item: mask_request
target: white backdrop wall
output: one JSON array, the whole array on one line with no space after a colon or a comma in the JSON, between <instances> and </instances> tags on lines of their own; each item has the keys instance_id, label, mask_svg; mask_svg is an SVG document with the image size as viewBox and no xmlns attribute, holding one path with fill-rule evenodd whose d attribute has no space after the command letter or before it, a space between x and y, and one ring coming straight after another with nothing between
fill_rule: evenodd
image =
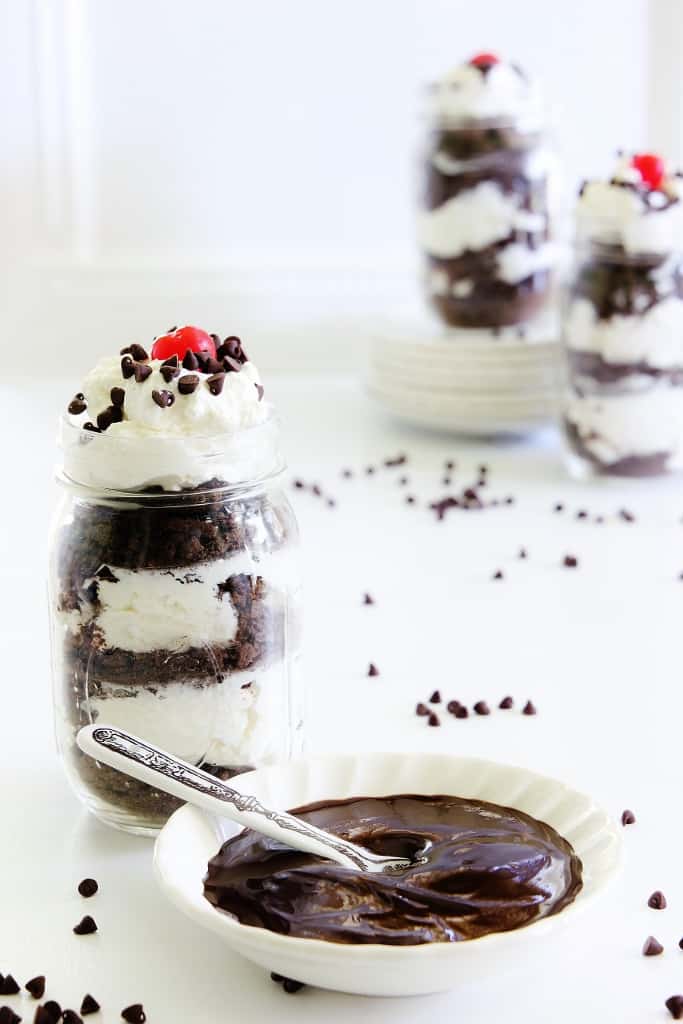
<instances>
[{"instance_id":1,"label":"white backdrop wall","mask_svg":"<svg viewBox=\"0 0 683 1024\"><path fill-rule=\"evenodd\" d=\"M2 146L0 223L5 237L2 310L5 346L19 333L33 335L49 363L58 358L81 366L106 347L157 332L174 321L201 320L210 328L255 336L265 365L345 365L347 342L362 338L374 316L410 306L415 302L413 225L419 97L423 85L451 64L482 47L511 55L545 82L569 181L605 168L615 147L647 145L652 115L653 14L680 0L412 0L347 0L342 4L309 0L0 0L0 88L6 101ZM657 101L659 138L666 134L667 121Z\"/></svg>"}]
</instances>

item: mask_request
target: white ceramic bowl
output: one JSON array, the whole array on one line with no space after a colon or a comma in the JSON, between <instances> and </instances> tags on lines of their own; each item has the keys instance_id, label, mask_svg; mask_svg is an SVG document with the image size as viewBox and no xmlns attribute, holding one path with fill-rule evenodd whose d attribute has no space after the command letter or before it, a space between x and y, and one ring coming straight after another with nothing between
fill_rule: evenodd
<instances>
[{"instance_id":1,"label":"white ceramic bowl","mask_svg":"<svg viewBox=\"0 0 683 1024\"><path fill-rule=\"evenodd\" d=\"M166 895L186 914L215 933L236 952L266 969L311 985L356 994L392 996L425 994L452 988L461 980L471 982L530 963L534 948L556 930L570 925L576 914L601 893L618 868L621 841L619 829L593 800L557 781L517 767L476 759L434 754L371 754L309 758L240 775L230 783L240 790L257 796L267 806L286 809L318 800L411 793L428 795L445 794L485 800L520 809L552 826L573 845L583 864L583 887L575 901L559 913L517 930L497 933L469 941L408 946L347 945L287 936L241 924L228 914L215 909L203 897L203 880L209 859L217 852L223 840L240 830L187 805L173 815L157 838L154 861L157 877Z\"/></svg>"}]
</instances>

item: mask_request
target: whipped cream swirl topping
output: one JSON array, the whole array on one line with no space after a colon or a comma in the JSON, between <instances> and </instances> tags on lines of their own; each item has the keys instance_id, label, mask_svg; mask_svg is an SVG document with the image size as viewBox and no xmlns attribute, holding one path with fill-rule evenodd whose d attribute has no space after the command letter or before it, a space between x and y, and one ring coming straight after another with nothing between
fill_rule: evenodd
<instances>
[{"instance_id":1,"label":"whipped cream swirl topping","mask_svg":"<svg viewBox=\"0 0 683 1024\"><path fill-rule=\"evenodd\" d=\"M503 60L491 53L481 53L448 72L442 79L431 86L428 104L428 113L438 122L457 125L480 121L507 122L522 122L540 126L544 119L544 111L541 94L536 83L516 64Z\"/></svg>"},{"instance_id":2,"label":"whipped cream swirl topping","mask_svg":"<svg viewBox=\"0 0 683 1024\"><path fill-rule=\"evenodd\" d=\"M576 211L578 238L621 248L628 255L663 256L683 250L683 172L671 170L660 157L654 154L622 154L611 177L607 180L590 180L582 183Z\"/></svg>"},{"instance_id":3,"label":"whipped cream swirl topping","mask_svg":"<svg viewBox=\"0 0 683 1024\"><path fill-rule=\"evenodd\" d=\"M78 484L109 489L136 490L155 485L171 491L198 486L207 481L244 482L265 471L260 453L265 435L251 428L272 426L270 405L263 400L264 391L257 368L246 355L238 337L232 336L223 341L196 328L182 327L156 339L150 353L136 343L121 350L120 355L103 358L86 377L81 390L70 402L61 428L65 475ZM272 458L272 445L266 445Z\"/></svg>"}]
</instances>

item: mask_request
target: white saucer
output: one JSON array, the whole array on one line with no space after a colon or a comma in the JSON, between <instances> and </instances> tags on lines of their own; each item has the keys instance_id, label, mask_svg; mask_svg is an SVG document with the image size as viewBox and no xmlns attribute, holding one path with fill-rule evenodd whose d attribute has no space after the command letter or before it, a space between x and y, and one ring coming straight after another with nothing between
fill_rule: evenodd
<instances>
[{"instance_id":1,"label":"white saucer","mask_svg":"<svg viewBox=\"0 0 683 1024\"><path fill-rule=\"evenodd\" d=\"M533 964L533 948L551 943L553 932L574 925L578 912L589 907L615 874L620 860L621 830L591 799L554 780L520 768L483 760L442 755L396 753L331 756L301 760L237 776L230 784L261 799L267 806L286 808L324 799L405 793L446 794L482 799L517 808L555 827L572 845L583 863L583 887L574 902L559 913L520 929L488 935L476 940L415 946L349 945L286 936L244 924L211 906L203 897L203 880L209 859L217 852L223 840L239 831L238 827L217 820L187 805L170 818L156 841L154 860L156 875L165 894L184 913L214 933L234 951L266 969L311 985L356 994L392 996L424 994L449 989L463 982L485 984L489 975Z\"/></svg>"}]
</instances>

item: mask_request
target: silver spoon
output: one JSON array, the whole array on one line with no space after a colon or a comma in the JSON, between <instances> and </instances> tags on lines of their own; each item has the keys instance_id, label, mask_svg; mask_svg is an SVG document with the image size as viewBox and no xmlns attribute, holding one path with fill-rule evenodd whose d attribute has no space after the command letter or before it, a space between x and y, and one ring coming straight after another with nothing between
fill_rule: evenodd
<instances>
[{"instance_id":1,"label":"silver spoon","mask_svg":"<svg viewBox=\"0 0 683 1024\"><path fill-rule=\"evenodd\" d=\"M379 855L316 827L286 812L269 810L256 798L239 792L212 775L133 735L107 725L90 725L82 728L77 735L77 742L81 750L95 759L130 776L221 817L229 819L244 827L252 829L295 849L331 860L343 866L371 873L394 872L413 866L414 860Z\"/></svg>"}]
</instances>

